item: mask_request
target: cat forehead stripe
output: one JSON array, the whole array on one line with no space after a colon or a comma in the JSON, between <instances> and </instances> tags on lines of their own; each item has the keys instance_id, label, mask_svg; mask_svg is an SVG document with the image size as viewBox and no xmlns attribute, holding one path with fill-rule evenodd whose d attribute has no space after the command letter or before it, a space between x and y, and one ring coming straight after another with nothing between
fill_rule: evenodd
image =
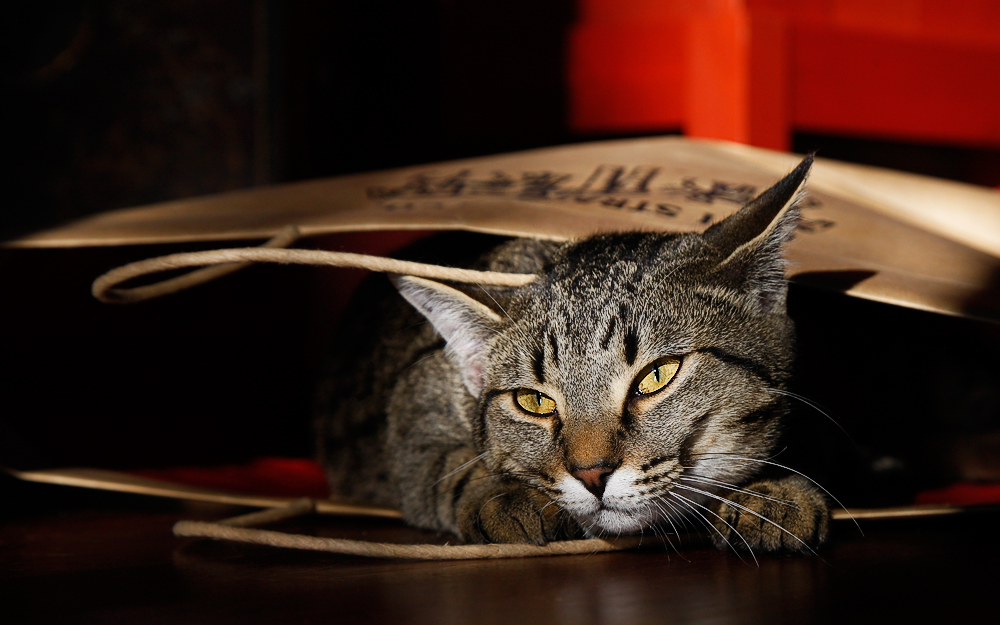
<instances>
[{"instance_id":1,"label":"cat forehead stripe","mask_svg":"<svg viewBox=\"0 0 1000 625\"><path fill-rule=\"evenodd\" d=\"M638 343L639 339L638 334L635 329L630 328L623 332L623 347L626 363L630 366L634 365L638 352Z\"/></svg>"},{"instance_id":2,"label":"cat forehead stripe","mask_svg":"<svg viewBox=\"0 0 1000 625\"><path fill-rule=\"evenodd\" d=\"M615 329L617 324L618 318L617 316L612 316L609 322L608 327L604 336L601 342L601 348L606 351L608 348Z\"/></svg>"},{"instance_id":3,"label":"cat forehead stripe","mask_svg":"<svg viewBox=\"0 0 1000 625\"><path fill-rule=\"evenodd\" d=\"M551 348L552 359L553 363L557 366L559 365L559 355L557 338L555 332L549 332L548 335L549 341Z\"/></svg>"},{"instance_id":4,"label":"cat forehead stripe","mask_svg":"<svg viewBox=\"0 0 1000 625\"><path fill-rule=\"evenodd\" d=\"M543 384L545 383L544 366L545 353L544 352L544 334L543 339L535 348L532 353L532 366L535 377L538 382Z\"/></svg>"}]
</instances>

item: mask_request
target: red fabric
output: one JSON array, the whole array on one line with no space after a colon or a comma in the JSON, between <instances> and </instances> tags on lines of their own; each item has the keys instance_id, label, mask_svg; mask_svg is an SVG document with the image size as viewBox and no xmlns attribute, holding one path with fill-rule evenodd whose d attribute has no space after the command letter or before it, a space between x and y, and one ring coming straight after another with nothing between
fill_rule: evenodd
<instances>
[{"instance_id":1,"label":"red fabric","mask_svg":"<svg viewBox=\"0 0 1000 625\"><path fill-rule=\"evenodd\" d=\"M1000 504L1000 483L982 483L960 482L944 488L920 493L916 498L915 503L919 505L940 504L965 505Z\"/></svg>"},{"instance_id":2,"label":"red fabric","mask_svg":"<svg viewBox=\"0 0 1000 625\"><path fill-rule=\"evenodd\" d=\"M179 484L229 492L270 496L326 498L329 492L324 473L319 464L313 459L268 457L258 459L247 465L231 465L215 467L183 467L130 471L136 475ZM925 491L917 495L914 503L920 505L944 504L963 505L1000 504L1000 483L982 483L961 482L940 489Z\"/></svg>"},{"instance_id":3,"label":"red fabric","mask_svg":"<svg viewBox=\"0 0 1000 625\"><path fill-rule=\"evenodd\" d=\"M237 493L269 496L327 498L329 491L324 474L319 464L311 459L270 457L258 459L247 465L208 467L181 467L130 471L134 475L180 484Z\"/></svg>"}]
</instances>

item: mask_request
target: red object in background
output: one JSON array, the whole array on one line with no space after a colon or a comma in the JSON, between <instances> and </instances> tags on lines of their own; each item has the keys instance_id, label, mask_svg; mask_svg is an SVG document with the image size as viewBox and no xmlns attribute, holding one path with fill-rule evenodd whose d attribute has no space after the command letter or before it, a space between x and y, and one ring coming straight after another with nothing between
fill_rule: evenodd
<instances>
[{"instance_id":1,"label":"red object in background","mask_svg":"<svg viewBox=\"0 0 1000 625\"><path fill-rule=\"evenodd\" d=\"M941 489L926 491L918 494L914 503L920 505L942 504L961 505L1000 504L1000 483L982 483L960 482Z\"/></svg>"},{"instance_id":2,"label":"red object in background","mask_svg":"<svg viewBox=\"0 0 1000 625\"><path fill-rule=\"evenodd\" d=\"M793 0L638 0L624 4L615 0L578 0L579 19L570 36L568 59L571 128L580 133L613 133L681 129L690 136L726 139L777 149L789 149L793 130L828 134L910 140L976 146L1000 146L1000 4L994 0L896 0L888 3L863 0L823 0L805 3Z\"/></svg>"},{"instance_id":3,"label":"red object in background","mask_svg":"<svg viewBox=\"0 0 1000 625\"><path fill-rule=\"evenodd\" d=\"M268 457L257 459L246 465L229 465L217 467L180 467L161 469L129 471L135 475L190 486L233 493L282 497L310 497L316 499L326 498L329 492L324 473L318 462L308 458L286 458ZM920 505L939 504L962 505L1000 504L1000 483L982 483L960 482L945 488L919 493L913 503Z\"/></svg>"},{"instance_id":4,"label":"red object in background","mask_svg":"<svg viewBox=\"0 0 1000 625\"><path fill-rule=\"evenodd\" d=\"M327 498L329 491L323 470L315 460L306 458L281 458L270 457L257 459L247 465L230 465L215 467L179 467L129 471L134 475L182 485L201 487L206 489L244 494L280 497L310 497L316 499Z\"/></svg>"}]
</instances>

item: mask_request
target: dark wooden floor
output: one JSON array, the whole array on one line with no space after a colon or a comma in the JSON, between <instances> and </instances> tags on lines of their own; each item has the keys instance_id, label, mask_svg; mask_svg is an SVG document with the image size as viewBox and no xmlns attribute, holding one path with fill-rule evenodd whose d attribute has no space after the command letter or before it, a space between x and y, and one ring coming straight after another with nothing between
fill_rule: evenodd
<instances>
[{"instance_id":1,"label":"dark wooden floor","mask_svg":"<svg viewBox=\"0 0 1000 625\"><path fill-rule=\"evenodd\" d=\"M170 526L180 518L216 519L233 513L233 509L184 507L174 502L5 481L0 489L4 501L0 523L0 603L7 623L514 623L521 625L536 623L852 623L997 622L996 593L1000 586L998 512L984 512L949 518L863 523L864 536L852 525L836 525L831 543L816 556L758 556L759 562L690 544L678 554L657 550L599 555L496 561L434 562L381 561L173 538ZM387 522L341 519L320 521L319 533L371 538L408 533Z\"/></svg>"}]
</instances>

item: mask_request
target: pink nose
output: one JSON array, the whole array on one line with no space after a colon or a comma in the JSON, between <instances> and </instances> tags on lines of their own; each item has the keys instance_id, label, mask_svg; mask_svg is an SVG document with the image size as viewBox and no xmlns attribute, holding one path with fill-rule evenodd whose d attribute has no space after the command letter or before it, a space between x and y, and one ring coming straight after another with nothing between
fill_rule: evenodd
<instances>
[{"instance_id":1,"label":"pink nose","mask_svg":"<svg viewBox=\"0 0 1000 625\"><path fill-rule=\"evenodd\" d=\"M608 479L614 468L602 464L588 468L580 468L571 470L569 473L582 482L587 489L599 499L601 499Z\"/></svg>"}]
</instances>

